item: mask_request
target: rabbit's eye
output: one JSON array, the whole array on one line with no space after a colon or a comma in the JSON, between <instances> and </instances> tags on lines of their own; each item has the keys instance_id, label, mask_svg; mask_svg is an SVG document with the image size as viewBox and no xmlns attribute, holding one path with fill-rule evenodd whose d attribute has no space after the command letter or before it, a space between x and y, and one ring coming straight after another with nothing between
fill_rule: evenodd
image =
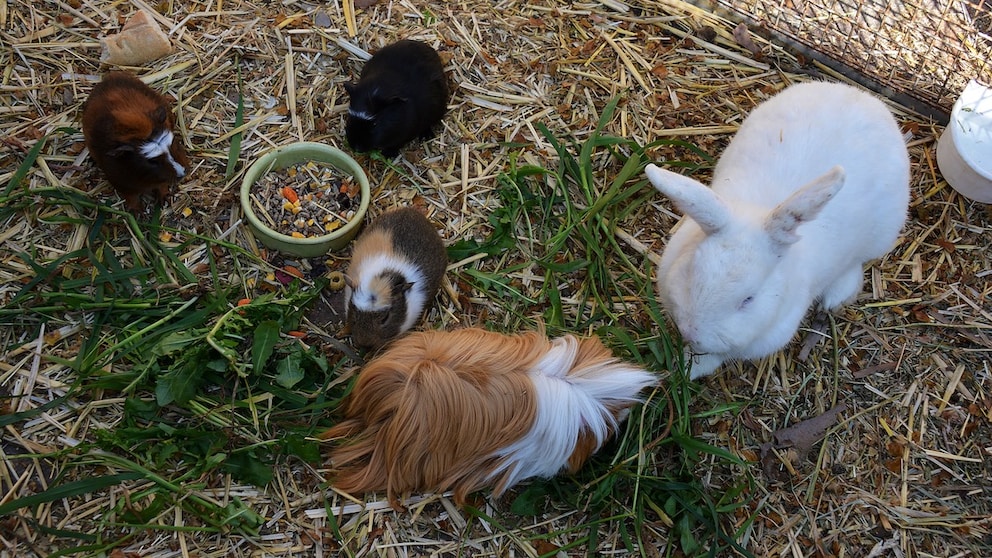
<instances>
[{"instance_id":1,"label":"rabbit's eye","mask_svg":"<svg viewBox=\"0 0 992 558\"><path fill-rule=\"evenodd\" d=\"M742 310L748 306L752 301L753 300L753 296L748 296L740 302L738 309L738 310Z\"/></svg>"}]
</instances>

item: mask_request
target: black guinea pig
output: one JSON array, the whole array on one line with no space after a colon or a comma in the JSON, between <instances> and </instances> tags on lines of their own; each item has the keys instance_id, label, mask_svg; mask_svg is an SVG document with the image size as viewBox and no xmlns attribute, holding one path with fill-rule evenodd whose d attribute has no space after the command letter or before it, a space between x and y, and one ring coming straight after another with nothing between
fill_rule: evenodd
<instances>
[{"instance_id":1,"label":"black guinea pig","mask_svg":"<svg viewBox=\"0 0 992 558\"><path fill-rule=\"evenodd\" d=\"M142 210L141 195L151 193L159 204L166 200L172 187L184 177L189 167L187 155L174 129L175 124L169 100L128 72L109 72L93 89L84 106L81 120L85 143L94 162L125 201L126 207L134 213Z\"/></svg>"},{"instance_id":2,"label":"black guinea pig","mask_svg":"<svg viewBox=\"0 0 992 558\"><path fill-rule=\"evenodd\" d=\"M433 136L433 127L439 122L446 111L449 93L441 59L432 47L422 42L402 39L377 51L363 68L358 82L343 85L351 98L346 125L346 137L353 150L360 152L378 150L387 158L395 157L403 146L415 138L427 139Z\"/></svg>"}]
</instances>

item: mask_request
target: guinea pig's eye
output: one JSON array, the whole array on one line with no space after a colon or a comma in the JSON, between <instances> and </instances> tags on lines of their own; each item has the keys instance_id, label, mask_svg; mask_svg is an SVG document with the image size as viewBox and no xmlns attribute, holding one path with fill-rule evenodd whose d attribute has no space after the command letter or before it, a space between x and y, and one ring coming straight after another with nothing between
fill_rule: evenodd
<instances>
[{"instance_id":1,"label":"guinea pig's eye","mask_svg":"<svg viewBox=\"0 0 992 558\"><path fill-rule=\"evenodd\" d=\"M388 309L387 311L383 313L382 317L380 319L380 325L381 325L385 326L388 322L389 321L391 312Z\"/></svg>"},{"instance_id":2,"label":"guinea pig's eye","mask_svg":"<svg viewBox=\"0 0 992 558\"><path fill-rule=\"evenodd\" d=\"M161 127L165 124L168 114L167 109L163 106L158 106L150 115L152 120L157 127Z\"/></svg>"},{"instance_id":3,"label":"guinea pig's eye","mask_svg":"<svg viewBox=\"0 0 992 558\"><path fill-rule=\"evenodd\" d=\"M738 310L742 310L748 306L753 300L753 296L748 296L741 301L738 307Z\"/></svg>"}]
</instances>

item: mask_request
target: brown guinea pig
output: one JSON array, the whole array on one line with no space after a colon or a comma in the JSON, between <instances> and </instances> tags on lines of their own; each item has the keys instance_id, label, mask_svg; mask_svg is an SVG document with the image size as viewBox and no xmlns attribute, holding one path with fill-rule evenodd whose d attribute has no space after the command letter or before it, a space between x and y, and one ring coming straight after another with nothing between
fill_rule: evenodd
<instances>
[{"instance_id":1,"label":"brown guinea pig","mask_svg":"<svg viewBox=\"0 0 992 558\"><path fill-rule=\"evenodd\" d=\"M365 365L343 406L344 420L318 436L325 440L341 440L330 452L334 488L354 494L384 490L392 507L400 509L399 499L415 492L453 490L456 504L462 505L471 492L491 486L496 497L519 481L532 477L550 477L564 470L574 472L616 432L643 389L657 382L654 375L634 365L616 359L597 337L579 338L570 334L550 340L539 330L509 336L472 327L458 330L414 332L392 343L382 354Z\"/></svg>"},{"instance_id":2,"label":"brown guinea pig","mask_svg":"<svg viewBox=\"0 0 992 558\"><path fill-rule=\"evenodd\" d=\"M423 314L437 293L448 262L444 245L434 226L418 209L406 207L385 212L372 222L356 241L346 276L347 321L353 342L360 347L376 348L410 329Z\"/></svg>"},{"instance_id":3,"label":"brown guinea pig","mask_svg":"<svg viewBox=\"0 0 992 558\"><path fill-rule=\"evenodd\" d=\"M124 200L127 208L133 212L139 212L142 208L140 198L143 193L151 193L159 204L167 200L171 189L187 173L189 161L178 137L174 135L174 121L169 101L130 73L124 72L109 72L93 89L83 108L82 125L85 143L96 165L106 176L110 183Z\"/></svg>"}]
</instances>

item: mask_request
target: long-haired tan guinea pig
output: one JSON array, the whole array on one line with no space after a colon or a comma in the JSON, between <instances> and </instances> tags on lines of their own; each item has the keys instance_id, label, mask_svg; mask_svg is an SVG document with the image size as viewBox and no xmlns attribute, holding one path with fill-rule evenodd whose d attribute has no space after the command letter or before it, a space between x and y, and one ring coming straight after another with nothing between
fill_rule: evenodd
<instances>
[{"instance_id":1,"label":"long-haired tan guinea pig","mask_svg":"<svg viewBox=\"0 0 992 558\"><path fill-rule=\"evenodd\" d=\"M400 510L399 499L413 492L453 490L456 503L462 505L469 493L491 485L497 497L513 485L529 477L550 477L564 470L574 472L615 433L642 389L656 383L653 374L614 358L598 338L578 338L570 334L549 341L542 330L506 336L473 327L449 332L435 331L414 332L396 341L360 371L355 387L344 404L344 420L319 436L326 440L343 439L330 453L334 487L353 494L385 491L391 504Z\"/></svg>"},{"instance_id":2,"label":"long-haired tan guinea pig","mask_svg":"<svg viewBox=\"0 0 992 558\"><path fill-rule=\"evenodd\" d=\"M174 133L174 121L169 101L130 73L124 72L109 72L93 89L85 104L81 121L86 145L96 165L106 176L110 183L125 201L126 207L133 212L142 211L141 194L151 193L159 204L167 200L171 189L187 172L189 161L179 139Z\"/></svg>"},{"instance_id":3,"label":"long-haired tan guinea pig","mask_svg":"<svg viewBox=\"0 0 992 558\"><path fill-rule=\"evenodd\" d=\"M411 207L389 210L374 220L356 242L346 274L346 316L353 342L360 347L377 348L410 329L420 318L437 293L448 262L444 245L436 229L420 211Z\"/></svg>"}]
</instances>

